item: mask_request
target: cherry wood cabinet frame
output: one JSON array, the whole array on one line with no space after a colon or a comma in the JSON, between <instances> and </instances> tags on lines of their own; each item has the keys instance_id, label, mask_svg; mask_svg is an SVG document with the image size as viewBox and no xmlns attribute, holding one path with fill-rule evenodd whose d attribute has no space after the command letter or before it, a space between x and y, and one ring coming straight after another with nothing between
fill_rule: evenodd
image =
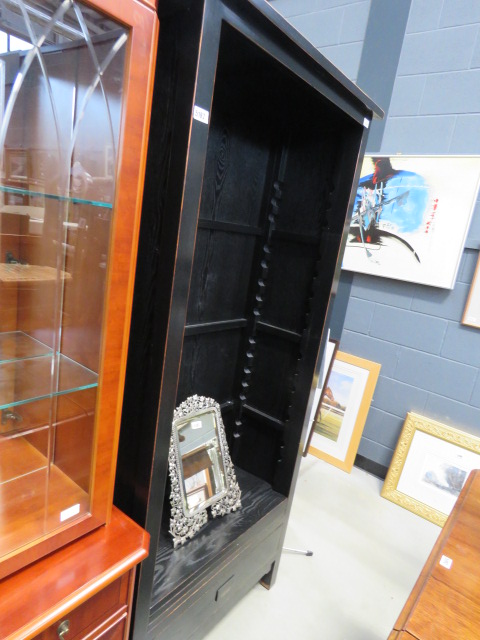
<instances>
[{"instance_id":1,"label":"cherry wood cabinet frame","mask_svg":"<svg viewBox=\"0 0 480 640\"><path fill-rule=\"evenodd\" d=\"M116 212L111 233L110 257L107 281L100 364L91 489L91 509L88 515L36 540L4 557L0 565L0 579L83 535L110 520L112 504L129 331L146 156L158 32L158 21L153 0L142 2L135 0L89 0L88 4L106 14L126 27L129 32L125 70L121 127L114 207Z\"/></svg>"}]
</instances>

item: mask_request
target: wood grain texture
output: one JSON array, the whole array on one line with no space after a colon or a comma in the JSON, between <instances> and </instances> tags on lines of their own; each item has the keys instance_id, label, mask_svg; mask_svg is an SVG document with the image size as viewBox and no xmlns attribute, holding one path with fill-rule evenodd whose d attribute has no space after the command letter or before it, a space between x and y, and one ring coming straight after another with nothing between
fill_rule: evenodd
<instances>
[{"instance_id":1,"label":"wood grain texture","mask_svg":"<svg viewBox=\"0 0 480 640\"><path fill-rule=\"evenodd\" d=\"M200 638L210 623L264 575L268 584L274 582L299 462L304 417L333 288L341 272L336 260L348 226L346 219L356 183L356 167L367 137L363 118L371 115L370 106L353 95L292 37L287 24L279 25L265 2L239 0L164 0L158 4L162 22L146 185L123 418L116 499L150 531L157 550L141 568L133 638ZM227 408L224 419L233 462L267 488L263 516L260 495L244 500L240 512L210 523L187 545L173 552L170 540L161 530L161 519L169 514L166 457L174 407L194 393L214 398ZM237 577L222 605L215 600L217 581ZM209 125L191 118L194 104L209 111ZM279 502L269 504L269 496L280 496Z\"/></svg>"},{"instance_id":2,"label":"wood grain texture","mask_svg":"<svg viewBox=\"0 0 480 640\"><path fill-rule=\"evenodd\" d=\"M436 640L440 638L447 640L472 640L477 639L480 626L480 553L478 546L478 537L480 533L480 471L473 471L470 475L406 603L394 626L394 630L408 632L420 640ZM450 568L439 563L443 556L453 561Z\"/></svg>"},{"instance_id":3,"label":"wood grain texture","mask_svg":"<svg viewBox=\"0 0 480 640\"><path fill-rule=\"evenodd\" d=\"M100 374L100 399L97 410L97 444L92 513L99 518L107 516L113 499L113 489L124 380L134 278L148 133L150 118L150 107L153 84L158 26L156 14L147 6L134 1L118 3L108 0L97 3L98 7L130 28L124 92L124 100L115 204L116 213L113 224L110 260L107 287L107 302L103 323L105 338L102 347L102 362Z\"/></svg>"},{"instance_id":4,"label":"wood grain texture","mask_svg":"<svg viewBox=\"0 0 480 640\"><path fill-rule=\"evenodd\" d=\"M242 509L221 518L211 519L202 531L183 548L173 549L172 539L166 532L161 534L157 550L155 577L152 593L152 609L156 610L174 592L191 587L197 577L216 562L225 562L225 556L238 546L238 539L257 523L267 518L270 512L282 507L286 509L286 499L271 489L269 484L237 468L237 480L242 491Z\"/></svg>"},{"instance_id":5,"label":"wood grain texture","mask_svg":"<svg viewBox=\"0 0 480 640\"><path fill-rule=\"evenodd\" d=\"M5 579L0 582L0 629L4 640L29 640L44 631L56 621L78 607L129 571L148 554L149 535L114 507L110 524L102 527Z\"/></svg>"}]
</instances>

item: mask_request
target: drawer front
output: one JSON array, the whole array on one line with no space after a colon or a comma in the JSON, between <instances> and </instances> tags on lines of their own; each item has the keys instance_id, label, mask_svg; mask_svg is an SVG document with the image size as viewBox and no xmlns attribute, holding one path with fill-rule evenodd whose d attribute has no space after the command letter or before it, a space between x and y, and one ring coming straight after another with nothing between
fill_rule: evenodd
<instances>
[{"instance_id":1,"label":"drawer front","mask_svg":"<svg viewBox=\"0 0 480 640\"><path fill-rule=\"evenodd\" d=\"M255 545L249 546L237 556L218 570L207 576L203 585L181 603L176 603L171 613L165 613L154 620L149 629L148 638L159 640L194 640L201 637L242 597L270 570L276 556L278 546L283 529L283 525Z\"/></svg>"},{"instance_id":2,"label":"drawer front","mask_svg":"<svg viewBox=\"0 0 480 640\"><path fill-rule=\"evenodd\" d=\"M64 616L41 634L37 636L35 640L78 640L82 638L92 639L99 637L112 638L123 637L115 635L97 636L96 631L105 626L105 621L112 621L102 633L107 633L113 626L117 626L128 615L128 603L130 571L109 585L75 609Z\"/></svg>"},{"instance_id":3,"label":"drawer front","mask_svg":"<svg viewBox=\"0 0 480 640\"><path fill-rule=\"evenodd\" d=\"M82 640L127 640L127 615L123 615L121 619L96 630L91 634L84 636Z\"/></svg>"}]
</instances>

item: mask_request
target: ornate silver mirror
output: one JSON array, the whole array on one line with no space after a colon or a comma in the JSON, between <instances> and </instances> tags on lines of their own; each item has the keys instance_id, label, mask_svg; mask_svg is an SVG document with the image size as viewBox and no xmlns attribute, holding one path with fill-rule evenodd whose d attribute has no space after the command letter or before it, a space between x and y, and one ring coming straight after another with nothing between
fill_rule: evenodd
<instances>
[{"instance_id":1,"label":"ornate silver mirror","mask_svg":"<svg viewBox=\"0 0 480 640\"><path fill-rule=\"evenodd\" d=\"M213 399L195 395L190 397L175 410L172 431L169 456L169 468L171 484L171 509L170 532L173 537L175 547L193 537L208 520L207 508L211 507L212 517L224 515L241 507L240 492L229 453L219 405Z\"/></svg>"}]
</instances>

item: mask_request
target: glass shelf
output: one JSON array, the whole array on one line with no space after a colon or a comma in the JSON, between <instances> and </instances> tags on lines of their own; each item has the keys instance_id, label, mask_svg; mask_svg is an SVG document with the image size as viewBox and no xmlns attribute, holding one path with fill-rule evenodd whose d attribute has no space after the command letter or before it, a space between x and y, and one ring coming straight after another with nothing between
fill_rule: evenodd
<instances>
[{"instance_id":1,"label":"glass shelf","mask_svg":"<svg viewBox=\"0 0 480 640\"><path fill-rule=\"evenodd\" d=\"M34 197L41 197L48 199L76 204L82 204L111 209L113 208L113 204L108 202L91 200L67 196L63 196L26 189L19 188L0 185L0 192L8 193L18 195Z\"/></svg>"},{"instance_id":2,"label":"glass shelf","mask_svg":"<svg viewBox=\"0 0 480 640\"><path fill-rule=\"evenodd\" d=\"M0 410L36 401L90 388L96 387L98 383L98 374L68 358L60 354L47 353L45 354L27 355L27 350L18 349L22 355L17 359L8 359L0 362Z\"/></svg>"},{"instance_id":3,"label":"glass shelf","mask_svg":"<svg viewBox=\"0 0 480 640\"><path fill-rule=\"evenodd\" d=\"M53 349L39 341L20 331L11 331L13 332L0 333L0 365L9 362L17 361L23 359L49 355L53 355Z\"/></svg>"}]
</instances>

